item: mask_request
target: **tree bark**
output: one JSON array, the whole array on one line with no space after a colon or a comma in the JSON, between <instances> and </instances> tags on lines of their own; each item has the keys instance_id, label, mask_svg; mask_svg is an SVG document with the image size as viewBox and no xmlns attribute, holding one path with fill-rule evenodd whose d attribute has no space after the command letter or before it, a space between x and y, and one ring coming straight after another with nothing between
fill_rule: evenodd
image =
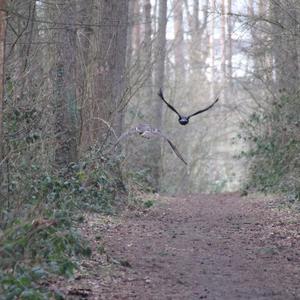
<instances>
[{"instance_id":1,"label":"tree bark","mask_svg":"<svg viewBox=\"0 0 300 300\"><path fill-rule=\"evenodd\" d=\"M207 49L206 43L203 41L208 40L208 36L209 35L205 34L207 28L208 12L208 5L210 1L206 0L202 8L203 13L202 22L200 22L200 18L199 14L200 8L199 0L193 0L193 11L192 15L189 11L189 5L188 0L184 0L187 16L189 28L189 32L191 36L189 44L189 63L191 67L193 73L202 75L204 79L206 70L205 65L206 60L209 55L209 51ZM203 43L205 45L203 48Z\"/></svg>"},{"instance_id":2,"label":"tree bark","mask_svg":"<svg viewBox=\"0 0 300 300\"><path fill-rule=\"evenodd\" d=\"M229 87L230 94L232 94L233 90L233 82L232 59L232 19L231 15L232 11L232 0L227 0L227 72Z\"/></svg>"},{"instance_id":3,"label":"tree bark","mask_svg":"<svg viewBox=\"0 0 300 300\"><path fill-rule=\"evenodd\" d=\"M158 92L159 88L163 87L165 75L165 68L166 46L166 37L167 15L167 1L164 0L160 0L159 3L158 29L157 38L157 45L155 71L155 87ZM154 156L153 165L153 177L156 183L157 189L159 189L160 182L161 166L161 143L159 142L153 143L154 147L152 152ZM162 102L157 95L154 110L154 117L155 123L158 128L162 128Z\"/></svg>"},{"instance_id":4,"label":"tree bark","mask_svg":"<svg viewBox=\"0 0 300 300\"><path fill-rule=\"evenodd\" d=\"M157 39L157 52L156 59L157 57L155 68L155 86L158 90L158 88L163 87L165 76L165 69L166 47L166 37L167 15L167 1L161 0L159 2L158 30ZM162 118L162 105L161 101L157 101L158 105L156 105L155 115L157 116L158 126L162 127L161 126Z\"/></svg>"},{"instance_id":5,"label":"tree bark","mask_svg":"<svg viewBox=\"0 0 300 300\"><path fill-rule=\"evenodd\" d=\"M175 60L175 82L177 83L184 82L185 80L184 56L183 50L184 44L183 23L183 4L182 0L176 0L174 3L174 31L175 39L174 44L175 50L174 48Z\"/></svg>"},{"instance_id":6,"label":"tree bark","mask_svg":"<svg viewBox=\"0 0 300 300\"><path fill-rule=\"evenodd\" d=\"M123 118L123 112L120 111L123 101L124 89L126 82L125 74L127 41L128 15L128 0L102 0L95 3L93 13L91 17L94 23L102 25L93 30L91 37L91 46L89 56L89 66L88 73L90 74L87 84L88 94L86 104L83 108L84 112L82 140L85 148L92 146L98 143L101 147L110 142L112 136L120 134L122 130Z\"/></svg>"},{"instance_id":7,"label":"tree bark","mask_svg":"<svg viewBox=\"0 0 300 300\"><path fill-rule=\"evenodd\" d=\"M210 6L212 13L212 18L210 28L209 44L210 54L210 61L211 75L211 79L210 92L211 98L214 98L215 96L215 79L216 75L215 64L215 22L216 24L214 13L215 15L216 9L216 0L211 0Z\"/></svg>"},{"instance_id":8,"label":"tree bark","mask_svg":"<svg viewBox=\"0 0 300 300\"><path fill-rule=\"evenodd\" d=\"M127 38L126 57L126 71L129 72L131 66L133 54L133 29L135 25L135 10L134 12L135 6L135 1L129 1L128 6L128 16L129 22L127 32ZM130 86L130 73L128 73L128 76L127 81L129 84Z\"/></svg>"},{"instance_id":9,"label":"tree bark","mask_svg":"<svg viewBox=\"0 0 300 300\"><path fill-rule=\"evenodd\" d=\"M79 123L79 134L78 141L80 150L85 149L85 137L83 136L87 131L84 130L84 125L86 125L84 121L88 118L85 108L89 104L88 97L88 90L87 90L89 79L90 54L91 44L91 37L94 32L94 28L91 26L89 26L90 22L90 16L93 14L94 0L81 0L78 4L79 17L80 27L77 32L78 39L78 43L76 67L76 97L78 100L78 107L80 120Z\"/></svg>"},{"instance_id":10,"label":"tree bark","mask_svg":"<svg viewBox=\"0 0 300 300\"><path fill-rule=\"evenodd\" d=\"M74 5L72 5L71 1L65 1L63 5L60 3L61 9L57 17L57 22L69 24L57 32L56 57L56 65L54 85L55 87L55 102L54 106L55 122L55 136L56 140L55 161L56 166L60 168L66 167L72 162L77 162L77 146L78 144L77 139L78 129L76 93L76 31L72 24L75 24L76 18L74 11Z\"/></svg>"},{"instance_id":11,"label":"tree bark","mask_svg":"<svg viewBox=\"0 0 300 300\"><path fill-rule=\"evenodd\" d=\"M196 33L200 29L199 12L199 0L194 0L193 3L193 11L192 24L192 28L195 35Z\"/></svg>"},{"instance_id":12,"label":"tree bark","mask_svg":"<svg viewBox=\"0 0 300 300\"><path fill-rule=\"evenodd\" d=\"M272 17L279 23L273 25L273 34L272 38L273 42L273 52L275 63L275 83L279 90L290 95L294 95L299 88L299 69L298 58L297 45L298 29L297 14L295 8L292 4L285 1L271 1L271 5Z\"/></svg>"},{"instance_id":13,"label":"tree bark","mask_svg":"<svg viewBox=\"0 0 300 300\"><path fill-rule=\"evenodd\" d=\"M212 17L210 29L209 47L210 51L210 58L211 78L211 83L210 90L211 98L214 98L215 96L215 50L215 17L214 15L216 11L216 0L211 0L210 7L211 7Z\"/></svg>"},{"instance_id":14,"label":"tree bark","mask_svg":"<svg viewBox=\"0 0 300 300\"><path fill-rule=\"evenodd\" d=\"M141 27L139 19L140 13L140 4L139 0L133 0L134 2L134 11L135 19L138 21L134 23L133 30L133 51L135 58L136 56L137 64L137 71L139 68L140 51L141 43Z\"/></svg>"},{"instance_id":15,"label":"tree bark","mask_svg":"<svg viewBox=\"0 0 300 300\"><path fill-rule=\"evenodd\" d=\"M223 84L226 82L226 7L225 0L222 0L221 3L221 73Z\"/></svg>"},{"instance_id":16,"label":"tree bark","mask_svg":"<svg viewBox=\"0 0 300 300\"><path fill-rule=\"evenodd\" d=\"M147 101L151 101L153 92L152 71L151 60L152 62L152 33L151 10L151 1L149 0L144 0L144 10L143 8L144 16L144 30L143 51L142 55L143 59L143 64L145 72L145 78L146 78L144 86L144 93L143 98Z\"/></svg>"},{"instance_id":17,"label":"tree bark","mask_svg":"<svg viewBox=\"0 0 300 300\"><path fill-rule=\"evenodd\" d=\"M6 4L6 0L0 0L0 142L0 181L1 183L2 174L2 170L4 155L4 142L3 144L4 138L3 118L4 102L4 76L5 54L5 45L6 25L7 21L6 20L7 15L6 14L5 8Z\"/></svg>"}]
</instances>

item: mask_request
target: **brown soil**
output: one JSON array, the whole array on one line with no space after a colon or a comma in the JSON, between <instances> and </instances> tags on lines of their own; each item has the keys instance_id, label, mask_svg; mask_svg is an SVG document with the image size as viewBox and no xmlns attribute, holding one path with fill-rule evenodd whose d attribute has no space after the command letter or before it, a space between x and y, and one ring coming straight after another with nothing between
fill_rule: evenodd
<instances>
[{"instance_id":1,"label":"brown soil","mask_svg":"<svg viewBox=\"0 0 300 300\"><path fill-rule=\"evenodd\" d=\"M140 300L191 299L219 299L223 300L248 299L258 300L273 299L283 300L300 299L300 215L288 209L278 209L278 204L269 199L243 198L236 194L221 195L196 195L183 198L174 198L160 199L154 207L144 212L138 211L127 213L118 218L106 218L96 215L88 216L84 232L92 242L93 254L91 258L83 262L80 272L74 280L67 283L64 289L68 295L67 299L136 299Z\"/></svg>"}]
</instances>

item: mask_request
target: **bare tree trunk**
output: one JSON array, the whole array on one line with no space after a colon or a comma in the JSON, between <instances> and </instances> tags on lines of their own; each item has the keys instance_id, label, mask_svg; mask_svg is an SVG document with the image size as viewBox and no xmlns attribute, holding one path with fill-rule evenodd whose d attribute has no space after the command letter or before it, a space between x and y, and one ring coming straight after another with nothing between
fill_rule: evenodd
<instances>
[{"instance_id":1,"label":"bare tree trunk","mask_svg":"<svg viewBox=\"0 0 300 300\"><path fill-rule=\"evenodd\" d=\"M84 131L84 122L89 116L85 114L86 110L84 108L89 104L88 97L88 93L87 89L89 80L89 71L90 59L89 55L91 46L91 37L93 33L93 27L89 26L90 22L90 17L92 13L94 2L94 0L81 0L78 4L79 17L79 21L81 25L77 32L78 42L78 46L76 68L76 97L78 100L78 105L79 115L80 119L79 124L80 125L78 142L81 150L84 146L85 140L83 136L87 131Z\"/></svg>"},{"instance_id":2,"label":"bare tree trunk","mask_svg":"<svg viewBox=\"0 0 300 300\"><path fill-rule=\"evenodd\" d=\"M20 56L23 57L22 71L22 77L26 79L25 80L21 80L22 82L20 94L20 98L23 99L26 86L30 89L30 84L28 87L28 81L29 83L31 79L30 76L26 77L25 75L30 65L30 57L32 45L35 26L35 22L34 22L36 14L36 1L32 1L28 4L29 6L29 14L28 33L26 37L26 43L23 47L22 52Z\"/></svg>"},{"instance_id":3,"label":"bare tree trunk","mask_svg":"<svg viewBox=\"0 0 300 300\"><path fill-rule=\"evenodd\" d=\"M262 17L263 17L265 13L266 7L268 3L265 3L267 2L263 0L259 0L259 5L258 3L259 11L259 16Z\"/></svg>"},{"instance_id":4,"label":"bare tree trunk","mask_svg":"<svg viewBox=\"0 0 300 300\"><path fill-rule=\"evenodd\" d=\"M57 33L56 58L55 91L55 104L54 108L55 118L55 135L57 143L55 153L55 163L60 168L68 166L69 163L77 161L77 114L76 91L76 31L72 24L75 24L76 17L75 16L74 7L70 1L65 1L64 5L60 5L61 10L58 12L57 21L61 23L66 23L65 27Z\"/></svg>"},{"instance_id":5,"label":"bare tree trunk","mask_svg":"<svg viewBox=\"0 0 300 300\"><path fill-rule=\"evenodd\" d=\"M248 3L248 13L251 18L253 18L255 13L254 8L254 0L249 0Z\"/></svg>"},{"instance_id":6,"label":"bare tree trunk","mask_svg":"<svg viewBox=\"0 0 300 300\"><path fill-rule=\"evenodd\" d=\"M144 13L144 30L143 51L142 55L143 59L143 64L145 71L146 81L144 87L144 94L143 98L147 101L151 101L153 92L152 91L153 86L152 79L152 68L151 64L152 52L152 38L151 40L152 32L151 11L151 1L149 0L144 0L144 5L143 9Z\"/></svg>"},{"instance_id":7,"label":"bare tree trunk","mask_svg":"<svg viewBox=\"0 0 300 300\"><path fill-rule=\"evenodd\" d=\"M117 0L115 4L118 4L117 20L119 21L116 39L116 52L115 54L116 58L114 62L114 71L112 93L116 109L116 113L114 121L115 127L115 131L118 136L122 133L122 129L124 124L124 111L120 110L122 106L122 102L124 102L125 93L126 80L125 76L126 66L126 53L127 41L128 19L128 0Z\"/></svg>"},{"instance_id":8,"label":"bare tree trunk","mask_svg":"<svg viewBox=\"0 0 300 300\"><path fill-rule=\"evenodd\" d=\"M187 15L189 30L191 37L189 44L189 63L192 69L192 73L199 74L205 78L205 62L208 56L209 56L209 52L206 45L205 40L208 40L208 36L207 33L205 34L207 28L208 12L208 5L210 1L206 0L202 7L203 16L202 17L202 22L200 22L200 18L199 14L200 8L199 0L193 0L193 12L191 16L189 9L189 5L188 0L184 0Z\"/></svg>"},{"instance_id":9,"label":"bare tree trunk","mask_svg":"<svg viewBox=\"0 0 300 300\"><path fill-rule=\"evenodd\" d=\"M158 8L158 1L160 0L156 0L154 1L153 12L154 16L157 16L158 12L157 14ZM155 21L153 25L153 30L156 35L157 29L157 22Z\"/></svg>"},{"instance_id":10,"label":"bare tree trunk","mask_svg":"<svg viewBox=\"0 0 300 300\"><path fill-rule=\"evenodd\" d=\"M98 142L102 145L108 142L114 129L114 134L119 135L122 129L123 118L123 114L120 110L123 98L124 86L126 82L125 73L126 53L128 18L128 0L101 0L93 16L94 22L103 25L96 29L91 37L90 63L89 72L91 74L88 85L89 91L89 102L85 109L86 118L83 126L85 145L89 146Z\"/></svg>"},{"instance_id":11,"label":"bare tree trunk","mask_svg":"<svg viewBox=\"0 0 300 300\"><path fill-rule=\"evenodd\" d=\"M6 0L0 0L0 142L0 184L2 181L2 170L4 155L4 142L3 144L4 138L3 117L4 92L4 76L5 54L5 46L6 24L6 13L5 8L6 4Z\"/></svg>"},{"instance_id":12,"label":"bare tree trunk","mask_svg":"<svg viewBox=\"0 0 300 300\"><path fill-rule=\"evenodd\" d=\"M134 2L134 13L135 17L138 21L134 24L133 29L133 53L137 60L137 70L139 66L140 53L141 39L141 27L140 22L138 19L138 18L140 15L140 0L133 0Z\"/></svg>"},{"instance_id":13,"label":"bare tree trunk","mask_svg":"<svg viewBox=\"0 0 300 300\"><path fill-rule=\"evenodd\" d=\"M176 0L174 3L174 29L175 41L174 45L175 49L174 48L175 58L175 82L177 83L184 82L185 80L184 58L183 48L184 46L183 24L183 4L182 0Z\"/></svg>"},{"instance_id":14,"label":"bare tree trunk","mask_svg":"<svg viewBox=\"0 0 300 300\"><path fill-rule=\"evenodd\" d=\"M275 62L276 85L280 91L293 95L299 88L299 69L298 60L297 43L298 29L297 14L295 8L291 3L284 1L271 1L271 9L274 19L279 23L273 25L273 50ZM281 27L277 25L281 23Z\"/></svg>"},{"instance_id":15,"label":"bare tree trunk","mask_svg":"<svg viewBox=\"0 0 300 300\"><path fill-rule=\"evenodd\" d=\"M199 10L200 12L199 5L199 0L194 0L193 3L193 12L192 23L193 33L196 34L200 28L199 15Z\"/></svg>"},{"instance_id":16,"label":"bare tree trunk","mask_svg":"<svg viewBox=\"0 0 300 300\"><path fill-rule=\"evenodd\" d=\"M233 83L232 79L233 75L232 68L232 19L231 15L232 11L232 0L227 0L227 68L228 70L227 71L229 87L230 94L232 94L233 90Z\"/></svg>"},{"instance_id":17,"label":"bare tree trunk","mask_svg":"<svg viewBox=\"0 0 300 300\"><path fill-rule=\"evenodd\" d=\"M221 73L223 85L226 81L226 7L225 0L222 0L221 3Z\"/></svg>"},{"instance_id":18,"label":"bare tree trunk","mask_svg":"<svg viewBox=\"0 0 300 300\"><path fill-rule=\"evenodd\" d=\"M193 3L193 14L194 15L190 16L191 22L190 26L191 34L191 62L192 67L193 65L195 66L199 60L199 54L201 51L201 41L203 32L199 32L200 30L199 9L199 0L194 0Z\"/></svg>"},{"instance_id":19,"label":"bare tree trunk","mask_svg":"<svg viewBox=\"0 0 300 300\"><path fill-rule=\"evenodd\" d=\"M163 86L165 77L165 69L166 47L166 37L167 15L167 1L161 0L159 2L158 30L157 41L157 56L156 54L157 61L155 71L155 86L157 89ZM157 101L158 105L156 107L155 114L157 117L158 126L161 127L162 117L162 105L161 101Z\"/></svg>"},{"instance_id":20,"label":"bare tree trunk","mask_svg":"<svg viewBox=\"0 0 300 300\"><path fill-rule=\"evenodd\" d=\"M155 87L158 92L159 87L163 87L165 75L165 68L166 46L166 37L167 15L167 1L163 0L159 0L159 11L158 22L157 45L156 59L155 72ZM159 189L161 169L161 143L158 141L157 143L153 143L154 147L153 152L154 157L153 164L154 162L153 171L154 179L156 183L157 188ZM154 109L154 118L156 126L160 128L162 127L162 104L161 100L157 97Z\"/></svg>"},{"instance_id":21,"label":"bare tree trunk","mask_svg":"<svg viewBox=\"0 0 300 300\"><path fill-rule=\"evenodd\" d=\"M134 12L135 6L135 2L133 1L129 1L128 6L128 18L129 22L127 32L127 38L126 66L126 70L129 71L131 66L133 53L133 30L135 23L135 16ZM130 81L130 74L128 74L128 84Z\"/></svg>"},{"instance_id":22,"label":"bare tree trunk","mask_svg":"<svg viewBox=\"0 0 300 300\"><path fill-rule=\"evenodd\" d=\"M34 54L35 50L33 46L33 43L36 37L37 25L35 21L36 13L36 1L29 1L25 2L20 0L15 0L10 8L22 15L26 16L26 22L18 16L11 15L10 18L7 37L9 45L7 48L7 54L8 64L10 67L8 70L8 75L12 80L13 87L12 100L8 104L9 108L26 109L28 110L33 109L32 104L28 102L33 99L36 99L38 93L36 87L37 85L33 77L38 76L40 69L38 64L33 66L31 63L35 58Z\"/></svg>"},{"instance_id":23,"label":"bare tree trunk","mask_svg":"<svg viewBox=\"0 0 300 300\"><path fill-rule=\"evenodd\" d=\"M215 96L215 50L215 18L216 4L216 0L211 0L211 4L210 5L212 14L212 18L211 22L210 31L209 45L210 53L210 58L211 76L211 80L210 93L212 98L216 97Z\"/></svg>"},{"instance_id":24,"label":"bare tree trunk","mask_svg":"<svg viewBox=\"0 0 300 300\"><path fill-rule=\"evenodd\" d=\"M250 22L253 22L254 25L250 28L252 44L250 53L253 59L255 76L258 78L262 79L264 75L263 74L263 68L262 63L263 65L261 54L261 47L260 42L261 44L261 38L262 38L257 29L258 23L257 25L254 21L257 17L257 15L255 9L255 5L254 0L249 0L248 3L248 17Z\"/></svg>"}]
</instances>

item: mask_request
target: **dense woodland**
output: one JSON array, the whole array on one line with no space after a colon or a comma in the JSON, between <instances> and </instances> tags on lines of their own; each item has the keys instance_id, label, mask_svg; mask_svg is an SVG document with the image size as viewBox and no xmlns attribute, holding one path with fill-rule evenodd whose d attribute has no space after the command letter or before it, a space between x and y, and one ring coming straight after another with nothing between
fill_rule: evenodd
<instances>
[{"instance_id":1,"label":"dense woodland","mask_svg":"<svg viewBox=\"0 0 300 300\"><path fill-rule=\"evenodd\" d=\"M94 0L0 0L0 261L0 299L46 299L52 293L38 284L48 276L55 274L70 276L77 265L73 258L90 254L90 249L74 229L80 222L83 212L115 213L126 206L138 203L145 193L157 192L171 194L229 191L283 193L292 202L300 199L300 35L300 3L296 0ZM171 140L188 164L183 164L163 139L143 139L137 135L130 135L114 146L120 135L141 123L156 127ZM187 115L207 106L218 96L220 101L210 110L192 118L187 126L181 126L176 115L163 103L157 94L162 87L166 99L181 112Z\"/></svg>"}]
</instances>

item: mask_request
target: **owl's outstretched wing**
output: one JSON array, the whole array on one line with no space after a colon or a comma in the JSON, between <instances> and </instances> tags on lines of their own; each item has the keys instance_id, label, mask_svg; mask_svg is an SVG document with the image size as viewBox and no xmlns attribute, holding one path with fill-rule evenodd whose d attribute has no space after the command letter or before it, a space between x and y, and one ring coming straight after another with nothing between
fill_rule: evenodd
<instances>
[{"instance_id":1,"label":"owl's outstretched wing","mask_svg":"<svg viewBox=\"0 0 300 300\"><path fill-rule=\"evenodd\" d=\"M162 138L168 142L171 147L173 151L182 162L186 165L187 165L187 163L182 156L174 144L163 134L157 128L153 128L149 125L145 124L140 124L140 125L125 132L118 138L112 149L114 150L119 143L123 140L134 134L139 134L146 137L150 138L154 136L162 137Z\"/></svg>"},{"instance_id":2,"label":"owl's outstretched wing","mask_svg":"<svg viewBox=\"0 0 300 300\"><path fill-rule=\"evenodd\" d=\"M215 98L217 99L210 105L204 109L198 111L188 116L187 118L190 118L194 116L204 112L208 110L214 106L216 102L217 103L219 100L219 98Z\"/></svg>"},{"instance_id":3,"label":"owl's outstretched wing","mask_svg":"<svg viewBox=\"0 0 300 300\"><path fill-rule=\"evenodd\" d=\"M186 165L187 165L187 163L184 159L179 151L173 143L163 134L159 131L155 131L157 132L152 133L161 137L168 142L171 147L173 151L182 162Z\"/></svg>"},{"instance_id":4,"label":"owl's outstretched wing","mask_svg":"<svg viewBox=\"0 0 300 300\"><path fill-rule=\"evenodd\" d=\"M163 95L162 89L160 88L158 95L165 103L168 107L176 113L179 117L180 119L181 117L181 116L173 106L168 103L165 99Z\"/></svg>"},{"instance_id":5,"label":"owl's outstretched wing","mask_svg":"<svg viewBox=\"0 0 300 300\"><path fill-rule=\"evenodd\" d=\"M117 140L112 148L113 149L115 149L118 144L123 140L131 136L131 135L139 133L136 128L132 128L127 131L121 134L121 135Z\"/></svg>"}]
</instances>

